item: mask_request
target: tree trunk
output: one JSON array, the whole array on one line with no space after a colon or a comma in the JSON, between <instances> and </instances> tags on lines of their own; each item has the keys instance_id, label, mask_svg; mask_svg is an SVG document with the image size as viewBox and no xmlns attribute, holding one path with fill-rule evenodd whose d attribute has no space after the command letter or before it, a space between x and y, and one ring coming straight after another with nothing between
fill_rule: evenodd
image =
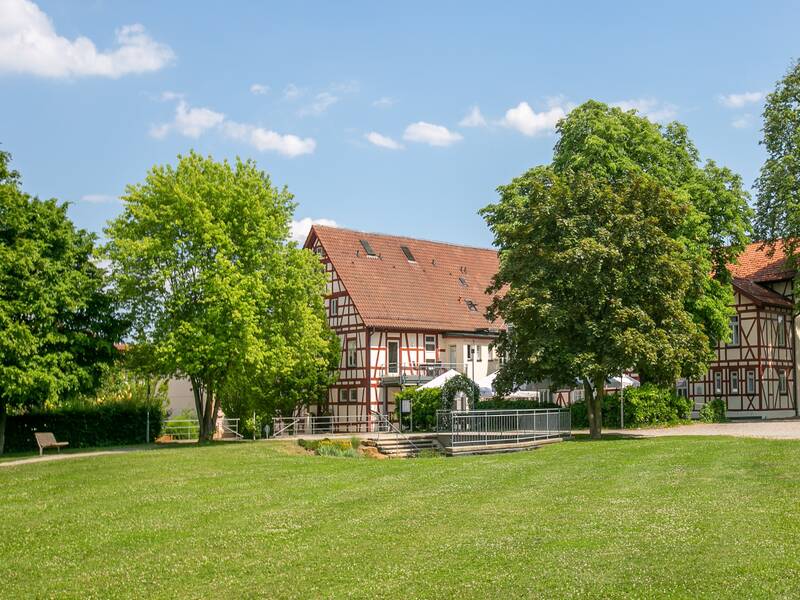
<instances>
[{"instance_id":1,"label":"tree trunk","mask_svg":"<svg viewBox=\"0 0 800 600\"><path fill-rule=\"evenodd\" d=\"M594 417L593 422L590 422L590 434L592 439L601 439L602 421L602 411L603 401L605 394L605 376L597 376L594 381L594 392L592 400Z\"/></svg>"},{"instance_id":2,"label":"tree trunk","mask_svg":"<svg viewBox=\"0 0 800 600\"><path fill-rule=\"evenodd\" d=\"M0 400L0 455L2 455L4 451L5 436L6 418L6 406L4 400Z\"/></svg>"},{"instance_id":3,"label":"tree trunk","mask_svg":"<svg viewBox=\"0 0 800 600\"><path fill-rule=\"evenodd\" d=\"M203 408L203 414L200 425L200 437L199 441L208 442L212 440L215 431L216 421L216 414L215 409L217 406L218 399L215 400L213 386L206 382L205 391L205 404Z\"/></svg>"}]
</instances>

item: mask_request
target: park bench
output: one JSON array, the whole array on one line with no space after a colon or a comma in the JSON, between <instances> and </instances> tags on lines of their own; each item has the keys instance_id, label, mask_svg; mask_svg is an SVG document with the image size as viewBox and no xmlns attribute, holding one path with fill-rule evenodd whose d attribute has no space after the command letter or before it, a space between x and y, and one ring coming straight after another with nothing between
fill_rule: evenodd
<instances>
[{"instance_id":1,"label":"park bench","mask_svg":"<svg viewBox=\"0 0 800 600\"><path fill-rule=\"evenodd\" d=\"M36 441L39 447L40 456L43 455L43 450L50 448L57 448L60 454L60 448L63 447L68 446L69 442L58 442L52 433L48 432L40 432L35 434Z\"/></svg>"}]
</instances>

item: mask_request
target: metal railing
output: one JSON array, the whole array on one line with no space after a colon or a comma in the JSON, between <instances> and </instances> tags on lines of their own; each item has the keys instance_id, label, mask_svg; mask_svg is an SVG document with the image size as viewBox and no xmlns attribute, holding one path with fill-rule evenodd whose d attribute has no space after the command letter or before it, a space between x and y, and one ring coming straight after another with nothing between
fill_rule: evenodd
<instances>
[{"instance_id":1,"label":"metal railing","mask_svg":"<svg viewBox=\"0 0 800 600\"><path fill-rule=\"evenodd\" d=\"M355 415L320 416L306 415L286 419L279 417L273 419L273 437L278 437L296 435L303 435L349 433L369 433L389 430L387 425L381 420L375 419L370 416L366 417ZM377 415L381 413L369 411ZM386 423L390 422L385 418Z\"/></svg>"},{"instance_id":2,"label":"metal railing","mask_svg":"<svg viewBox=\"0 0 800 600\"><path fill-rule=\"evenodd\" d=\"M481 445L515 443L560 437L569 437L571 433L571 418L570 411L566 409L532 409L522 410L437 411L437 432L450 434L450 446Z\"/></svg>"},{"instance_id":3,"label":"metal railing","mask_svg":"<svg viewBox=\"0 0 800 600\"><path fill-rule=\"evenodd\" d=\"M168 436L175 440L189 440L198 438L200 429L198 419L171 419L166 422L164 429L163 435ZM226 418L218 419L218 430L222 431L224 438L224 433L228 433L239 439L244 438L239 432L239 426L240 418Z\"/></svg>"},{"instance_id":4,"label":"metal railing","mask_svg":"<svg viewBox=\"0 0 800 600\"><path fill-rule=\"evenodd\" d=\"M378 433L378 439L380 439L380 433L385 432L394 434L403 438L413 447L415 451L419 452L420 448L404 433L393 423L388 418L386 415L370 409L370 414L374 415L379 426Z\"/></svg>"}]
</instances>

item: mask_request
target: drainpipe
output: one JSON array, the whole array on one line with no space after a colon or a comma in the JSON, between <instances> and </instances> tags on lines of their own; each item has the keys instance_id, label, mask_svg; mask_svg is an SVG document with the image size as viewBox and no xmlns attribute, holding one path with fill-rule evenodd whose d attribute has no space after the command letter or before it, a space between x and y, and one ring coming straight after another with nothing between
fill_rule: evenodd
<instances>
[{"instance_id":1,"label":"drainpipe","mask_svg":"<svg viewBox=\"0 0 800 600\"><path fill-rule=\"evenodd\" d=\"M795 416L800 416L800 409L798 406L798 392L797 369L797 358L796 354L797 350L796 315L793 309L792 311L792 363L793 383L793 387L795 402Z\"/></svg>"}]
</instances>

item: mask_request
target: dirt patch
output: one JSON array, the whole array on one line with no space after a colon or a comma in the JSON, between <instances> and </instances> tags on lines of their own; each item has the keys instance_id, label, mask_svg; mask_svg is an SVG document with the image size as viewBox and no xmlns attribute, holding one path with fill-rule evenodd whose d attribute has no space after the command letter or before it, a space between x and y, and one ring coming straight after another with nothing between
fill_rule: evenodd
<instances>
[{"instance_id":1,"label":"dirt patch","mask_svg":"<svg viewBox=\"0 0 800 600\"><path fill-rule=\"evenodd\" d=\"M373 446L362 446L358 449L362 455L367 458L371 458L380 460L387 459L387 456L379 452L377 448Z\"/></svg>"}]
</instances>

